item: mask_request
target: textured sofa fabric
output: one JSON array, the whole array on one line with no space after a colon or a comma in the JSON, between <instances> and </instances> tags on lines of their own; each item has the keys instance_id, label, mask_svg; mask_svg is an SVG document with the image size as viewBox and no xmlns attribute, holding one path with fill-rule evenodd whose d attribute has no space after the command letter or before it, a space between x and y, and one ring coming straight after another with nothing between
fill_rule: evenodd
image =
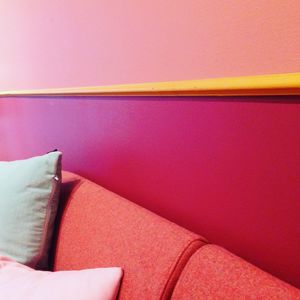
<instances>
[{"instance_id":1,"label":"textured sofa fabric","mask_svg":"<svg viewBox=\"0 0 300 300\"><path fill-rule=\"evenodd\" d=\"M63 181L59 213L56 221L57 225L52 257L53 269L57 271L116 266L123 268L124 274L118 299L123 300L159 300L238 299L300 299L300 291L250 264L220 247L210 244L202 237L186 230L107 190L77 175L67 172L63 172Z\"/></svg>"},{"instance_id":2,"label":"textured sofa fabric","mask_svg":"<svg viewBox=\"0 0 300 300\"><path fill-rule=\"evenodd\" d=\"M206 299L277 299L291 300L300 299L300 290L297 289L250 264L249 263L218 246L212 245L205 245L192 256L179 279L173 294L172 300L180 300L187 299L191 300Z\"/></svg>"},{"instance_id":3,"label":"textured sofa fabric","mask_svg":"<svg viewBox=\"0 0 300 300\"><path fill-rule=\"evenodd\" d=\"M62 199L63 205L60 209L60 216L58 220L59 225L55 250L54 270L67 270L100 267L120 266L125 271L119 295L119 299L141 300L170 299L174 287L186 263L193 253L206 243L205 239L178 226L95 184L74 174L63 172Z\"/></svg>"}]
</instances>

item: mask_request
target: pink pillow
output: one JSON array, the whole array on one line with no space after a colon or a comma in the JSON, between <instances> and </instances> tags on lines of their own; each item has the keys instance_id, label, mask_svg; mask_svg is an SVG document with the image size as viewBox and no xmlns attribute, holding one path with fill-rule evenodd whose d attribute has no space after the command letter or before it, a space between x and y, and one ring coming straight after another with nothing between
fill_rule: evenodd
<instances>
[{"instance_id":1,"label":"pink pillow","mask_svg":"<svg viewBox=\"0 0 300 300\"><path fill-rule=\"evenodd\" d=\"M57 272L37 271L14 261L6 257L0 256L0 299L11 300L64 300L68 299L77 300L112 300L116 298L118 292L120 281L122 277L122 269L117 267L113 268L105 268L89 269L77 271L61 271Z\"/></svg>"}]
</instances>

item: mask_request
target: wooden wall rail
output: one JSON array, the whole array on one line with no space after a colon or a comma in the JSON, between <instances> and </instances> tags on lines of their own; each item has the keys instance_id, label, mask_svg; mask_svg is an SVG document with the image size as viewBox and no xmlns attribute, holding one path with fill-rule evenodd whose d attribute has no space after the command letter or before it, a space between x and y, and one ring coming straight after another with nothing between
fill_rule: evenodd
<instances>
[{"instance_id":1,"label":"wooden wall rail","mask_svg":"<svg viewBox=\"0 0 300 300\"><path fill-rule=\"evenodd\" d=\"M195 80L160 82L116 85L104 86L79 87L24 90L0 91L0 97L21 96L99 96L103 95L112 96L198 96L242 96L275 95L300 95L300 73L287 73L285 74L278 74L222 78L218 78Z\"/></svg>"}]
</instances>

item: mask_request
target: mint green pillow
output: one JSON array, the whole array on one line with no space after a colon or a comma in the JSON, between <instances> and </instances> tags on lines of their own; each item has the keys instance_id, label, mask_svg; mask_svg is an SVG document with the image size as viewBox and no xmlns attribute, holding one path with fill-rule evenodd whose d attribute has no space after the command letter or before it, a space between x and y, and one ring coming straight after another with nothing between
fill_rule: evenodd
<instances>
[{"instance_id":1,"label":"mint green pillow","mask_svg":"<svg viewBox=\"0 0 300 300\"><path fill-rule=\"evenodd\" d=\"M25 265L36 268L47 268L48 262L48 253L51 240L58 203L59 194L61 179L61 158L62 154L59 152L51 152L45 155L28 159L9 162L0 162L0 255L7 256Z\"/></svg>"}]
</instances>

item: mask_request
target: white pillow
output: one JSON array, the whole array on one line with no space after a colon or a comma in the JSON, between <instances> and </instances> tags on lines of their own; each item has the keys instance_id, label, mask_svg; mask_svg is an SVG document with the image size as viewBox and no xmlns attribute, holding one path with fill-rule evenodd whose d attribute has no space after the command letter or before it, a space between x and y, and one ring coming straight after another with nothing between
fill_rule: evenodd
<instances>
[{"instance_id":1,"label":"white pillow","mask_svg":"<svg viewBox=\"0 0 300 300\"><path fill-rule=\"evenodd\" d=\"M57 272L37 271L6 258L0 256L0 299L11 300L100 300L114 300L117 295L122 274L122 269L117 267L113 268L105 268L91 269L76 271L61 271Z\"/></svg>"},{"instance_id":2,"label":"white pillow","mask_svg":"<svg viewBox=\"0 0 300 300\"><path fill-rule=\"evenodd\" d=\"M0 253L28 266L44 268L47 267L49 245L51 240L58 202L61 179L61 158L62 154L59 152L52 152L45 155L23 160L8 162L0 162Z\"/></svg>"}]
</instances>

